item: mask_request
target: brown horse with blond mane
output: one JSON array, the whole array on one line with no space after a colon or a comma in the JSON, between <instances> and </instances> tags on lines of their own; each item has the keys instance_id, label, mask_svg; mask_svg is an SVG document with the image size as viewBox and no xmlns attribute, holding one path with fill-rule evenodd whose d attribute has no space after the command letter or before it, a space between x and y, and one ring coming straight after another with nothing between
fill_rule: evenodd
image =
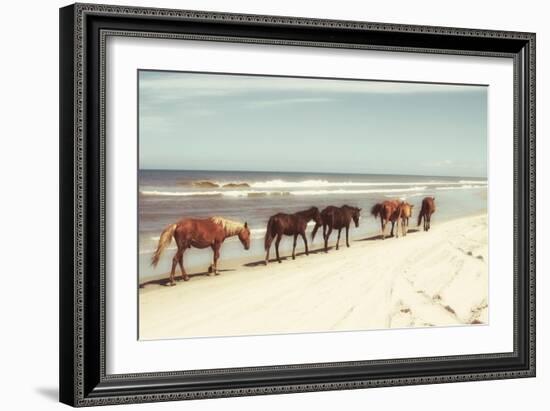
<instances>
[{"instance_id":1,"label":"brown horse with blond mane","mask_svg":"<svg viewBox=\"0 0 550 411\"><path fill-rule=\"evenodd\" d=\"M318 224L321 222L319 210L316 206L309 209L292 214L279 213L274 215L269 218L265 235L264 244L266 252L265 263L267 265L269 258L270 250L272 242L275 238L275 248L277 260L280 264L279 245L283 235L293 236L293 244L292 259L295 259L295 251L297 243L297 238L299 234L304 241L305 249L305 255L309 254L307 239L305 233L308 222L312 220Z\"/></svg>"},{"instance_id":2,"label":"brown horse with blond mane","mask_svg":"<svg viewBox=\"0 0 550 411\"><path fill-rule=\"evenodd\" d=\"M390 235L393 236L395 226L397 223L397 228L395 232L396 237L399 237L399 225L401 225L403 235L405 235L405 229L403 226L403 216L406 215L407 227L408 225L408 219L411 215L412 211L412 205L397 199L392 200L387 200L381 203L375 204L371 209L371 213L375 218L380 216L381 226L381 231L382 239L385 239L386 235L385 232L387 223L391 221L391 230Z\"/></svg>"},{"instance_id":3,"label":"brown horse with blond mane","mask_svg":"<svg viewBox=\"0 0 550 411\"><path fill-rule=\"evenodd\" d=\"M413 207L415 206L406 202L403 202L401 206L401 222L402 226L403 236L406 236L408 232L409 222L410 217L412 217L412 211Z\"/></svg>"},{"instance_id":4,"label":"brown horse with blond mane","mask_svg":"<svg viewBox=\"0 0 550 411\"><path fill-rule=\"evenodd\" d=\"M424 219L424 223L423 227L424 231L428 231L430 229L431 221L431 215L436 211L435 202L435 197L425 197L422 202L421 209L418 216L418 227L422 223L422 219Z\"/></svg>"},{"instance_id":5,"label":"brown horse with blond mane","mask_svg":"<svg viewBox=\"0 0 550 411\"><path fill-rule=\"evenodd\" d=\"M211 247L213 251L213 262L209 269L209 273L213 272L218 275L217 261L220 255L220 248L225 239L233 236L237 236L246 250L250 249L250 231L246 222L244 224L226 219L221 217L213 217L204 219L183 219L166 227L161 234L157 248L152 258L151 265L156 266L164 249L168 246L173 237L177 245L177 251L172 260L172 267L170 277L170 285L175 285L175 268L179 264L182 274L183 281L188 281L189 277L184 269L183 260L183 255L186 249L193 247L201 249Z\"/></svg>"}]
</instances>

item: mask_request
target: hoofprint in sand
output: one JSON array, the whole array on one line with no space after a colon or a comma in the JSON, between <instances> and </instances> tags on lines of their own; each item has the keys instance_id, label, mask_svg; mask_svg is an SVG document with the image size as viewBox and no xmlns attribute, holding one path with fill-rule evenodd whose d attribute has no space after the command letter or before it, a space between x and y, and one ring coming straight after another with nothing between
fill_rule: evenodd
<instances>
[{"instance_id":1,"label":"hoofprint in sand","mask_svg":"<svg viewBox=\"0 0 550 411\"><path fill-rule=\"evenodd\" d=\"M221 276L195 276L186 282L180 281L175 288L153 283L143 285L139 291L139 339L155 339L185 337L245 335L377 329L475 324L486 324L488 320L488 237L487 215L480 215L458 219L438 224L435 218L430 232L417 231L415 226L406 237L381 239L377 236L353 241L350 248L330 249L328 254L318 250L308 256L299 254L294 262L288 257L280 264L272 262L265 266L260 258L251 263L223 260L223 248L220 262Z\"/></svg>"}]
</instances>

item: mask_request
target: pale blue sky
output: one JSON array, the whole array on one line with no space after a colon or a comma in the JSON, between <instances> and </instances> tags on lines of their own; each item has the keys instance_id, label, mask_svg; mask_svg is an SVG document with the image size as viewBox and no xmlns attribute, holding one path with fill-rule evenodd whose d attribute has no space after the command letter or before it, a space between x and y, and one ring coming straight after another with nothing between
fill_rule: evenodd
<instances>
[{"instance_id":1,"label":"pale blue sky","mask_svg":"<svg viewBox=\"0 0 550 411\"><path fill-rule=\"evenodd\" d=\"M287 171L319 172L435 175L487 177L487 87L389 82L314 79L194 73L139 71L139 125L140 169Z\"/></svg>"}]
</instances>

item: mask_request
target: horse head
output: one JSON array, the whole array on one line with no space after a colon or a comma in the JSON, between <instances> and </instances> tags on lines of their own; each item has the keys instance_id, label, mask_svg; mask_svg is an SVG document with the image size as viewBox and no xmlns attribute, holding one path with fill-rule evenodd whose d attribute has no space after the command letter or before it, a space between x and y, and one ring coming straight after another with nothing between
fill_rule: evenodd
<instances>
[{"instance_id":1,"label":"horse head","mask_svg":"<svg viewBox=\"0 0 550 411\"><path fill-rule=\"evenodd\" d=\"M413 205L405 201L403 201L400 206L401 208L401 214L402 216L407 218L411 216L412 214Z\"/></svg>"},{"instance_id":2,"label":"horse head","mask_svg":"<svg viewBox=\"0 0 550 411\"><path fill-rule=\"evenodd\" d=\"M250 236L251 236L249 227L248 226L247 222L244 223L244 228L239 232L238 237L242 244L245 249L245 250L249 250L250 246Z\"/></svg>"},{"instance_id":3,"label":"horse head","mask_svg":"<svg viewBox=\"0 0 550 411\"><path fill-rule=\"evenodd\" d=\"M309 210L311 210L311 218L316 224L317 225L322 225L322 219L321 214L318 208L317 207L313 207Z\"/></svg>"},{"instance_id":4,"label":"horse head","mask_svg":"<svg viewBox=\"0 0 550 411\"><path fill-rule=\"evenodd\" d=\"M352 218L355 224L355 227L358 228L359 226L359 221L361 208L353 207L352 208Z\"/></svg>"},{"instance_id":5,"label":"horse head","mask_svg":"<svg viewBox=\"0 0 550 411\"><path fill-rule=\"evenodd\" d=\"M322 216L318 208L317 207L313 207L309 210L311 210L311 218L315 223L311 236L312 240L313 241L318 230L323 224Z\"/></svg>"}]
</instances>

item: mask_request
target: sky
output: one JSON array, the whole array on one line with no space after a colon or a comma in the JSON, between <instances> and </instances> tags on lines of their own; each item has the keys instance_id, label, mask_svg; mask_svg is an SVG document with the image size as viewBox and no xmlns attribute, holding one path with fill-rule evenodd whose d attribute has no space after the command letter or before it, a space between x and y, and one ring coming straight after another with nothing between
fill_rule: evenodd
<instances>
[{"instance_id":1,"label":"sky","mask_svg":"<svg viewBox=\"0 0 550 411\"><path fill-rule=\"evenodd\" d=\"M354 80L236 75L203 73L139 71L139 148L141 169L272 171L291 172L402 174L422 175L487 177L487 86L455 85Z\"/></svg>"}]
</instances>

